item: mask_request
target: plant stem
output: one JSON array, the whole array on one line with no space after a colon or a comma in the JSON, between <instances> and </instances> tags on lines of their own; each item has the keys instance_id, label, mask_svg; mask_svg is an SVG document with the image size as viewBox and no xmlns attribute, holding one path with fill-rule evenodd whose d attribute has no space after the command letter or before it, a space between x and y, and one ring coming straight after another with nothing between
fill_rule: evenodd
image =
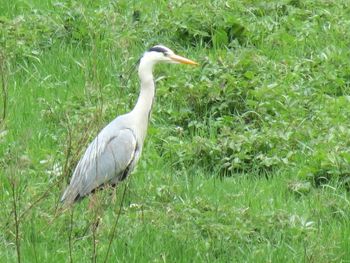
<instances>
[{"instance_id":1,"label":"plant stem","mask_svg":"<svg viewBox=\"0 0 350 263\"><path fill-rule=\"evenodd\" d=\"M7 113L7 104L8 98L7 87L7 83L5 77L5 59L3 54L0 54L0 68L1 82L3 98L3 106L2 121L4 121L6 117Z\"/></svg>"},{"instance_id":2,"label":"plant stem","mask_svg":"<svg viewBox=\"0 0 350 263\"><path fill-rule=\"evenodd\" d=\"M123 205L126 193L127 185L126 183L125 185L119 209L115 223L113 226L111 233L109 242L107 251L104 262L105 263L107 262L111 245L113 241L117 227L118 222L120 217Z\"/></svg>"},{"instance_id":3,"label":"plant stem","mask_svg":"<svg viewBox=\"0 0 350 263\"><path fill-rule=\"evenodd\" d=\"M17 211L18 207L18 202L16 190L16 184L13 178L12 178L11 183L13 202L13 206L15 225L15 240L17 256L17 262L20 263L21 261L20 243L19 230L19 220Z\"/></svg>"}]
</instances>

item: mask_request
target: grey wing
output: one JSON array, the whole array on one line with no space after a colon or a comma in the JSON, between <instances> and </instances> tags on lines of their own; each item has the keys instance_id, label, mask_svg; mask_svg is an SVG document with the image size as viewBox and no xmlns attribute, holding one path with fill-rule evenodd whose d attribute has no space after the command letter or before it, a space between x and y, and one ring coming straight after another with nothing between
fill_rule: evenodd
<instances>
[{"instance_id":1,"label":"grey wing","mask_svg":"<svg viewBox=\"0 0 350 263\"><path fill-rule=\"evenodd\" d=\"M109 134L101 132L89 146L81 160L79 162L74 172L70 184L63 195L61 201L67 204L73 203L77 199L86 195L102 185L110 183L115 183L122 179L123 179L134 159L137 148L137 141L134 132L130 129L122 129L114 135L107 136Z\"/></svg>"}]
</instances>

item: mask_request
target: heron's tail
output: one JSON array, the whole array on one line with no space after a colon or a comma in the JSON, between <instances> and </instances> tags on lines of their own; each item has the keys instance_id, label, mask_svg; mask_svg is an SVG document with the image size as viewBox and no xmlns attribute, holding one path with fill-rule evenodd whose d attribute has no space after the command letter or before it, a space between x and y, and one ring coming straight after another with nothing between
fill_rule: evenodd
<instances>
[{"instance_id":1,"label":"heron's tail","mask_svg":"<svg viewBox=\"0 0 350 263\"><path fill-rule=\"evenodd\" d=\"M80 196L78 191L74 184L70 184L67 188L63 194L61 198L61 202L63 206L68 207L66 206L70 206L74 203L80 199Z\"/></svg>"}]
</instances>

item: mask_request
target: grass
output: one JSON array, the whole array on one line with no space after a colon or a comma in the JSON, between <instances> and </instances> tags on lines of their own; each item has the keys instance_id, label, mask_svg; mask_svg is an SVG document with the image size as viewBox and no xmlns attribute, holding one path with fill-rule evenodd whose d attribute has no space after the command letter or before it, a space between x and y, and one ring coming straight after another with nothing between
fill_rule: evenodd
<instances>
[{"instance_id":1,"label":"grass","mask_svg":"<svg viewBox=\"0 0 350 263\"><path fill-rule=\"evenodd\" d=\"M350 11L346 1L199 1L203 8L198 8L199 2L114 1L60 2L34 0L0 4L0 72L1 76L0 123L0 262L323 262L350 262L349 141L349 98L350 68L348 64L350 39L348 34ZM115 191L107 190L77 204L73 211L59 212L58 200L86 146L103 126L118 115L131 109L137 97L139 88L135 72L130 71L146 48L161 42L183 55L201 63L199 68L160 64L155 71L157 77L166 76L157 83L157 96L142 158L132 176Z\"/></svg>"}]
</instances>

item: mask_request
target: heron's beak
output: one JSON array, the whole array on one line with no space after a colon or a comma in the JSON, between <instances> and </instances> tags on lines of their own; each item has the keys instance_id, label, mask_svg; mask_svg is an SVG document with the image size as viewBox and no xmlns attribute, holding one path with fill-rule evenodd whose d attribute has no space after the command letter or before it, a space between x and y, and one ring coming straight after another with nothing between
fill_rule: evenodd
<instances>
[{"instance_id":1,"label":"heron's beak","mask_svg":"<svg viewBox=\"0 0 350 263\"><path fill-rule=\"evenodd\" d=\"M171 54L170 56L169 54L169 58L176 62L184 64L194 65L198 65L198 63L186 58L175 54Z\"/></svg>"}]
</instances>

